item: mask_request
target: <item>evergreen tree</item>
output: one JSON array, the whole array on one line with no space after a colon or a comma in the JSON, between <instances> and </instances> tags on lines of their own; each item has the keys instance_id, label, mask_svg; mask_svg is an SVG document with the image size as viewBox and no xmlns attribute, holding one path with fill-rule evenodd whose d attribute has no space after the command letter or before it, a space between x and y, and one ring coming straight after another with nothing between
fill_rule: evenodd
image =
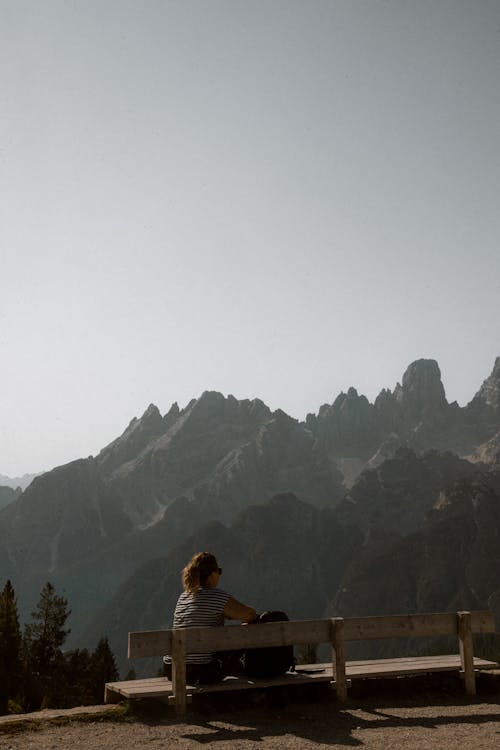
<instances>
[{"instance_id":1,"label":"evergreen tree","mask_svg":"<svg viewBox=\"0 0 500 750\"><path fill-rule=\"evenodd\" d=\"M4 660L4 655L2 650L0 648L0 715L6 714L8 709L8 694L9 690L8 679L8 675Z\"/></svg>"},{"instance_id":2,"label":"evergreen tree","mask_svg":"<svg viewBox=\"0 0 500 750\"><path fill-rule=\"evenodd\" d=\"M5 585L0 595L0 713L6 713L9 698L16 698L19 694L21 674L21 638L15 593L9 579Z\"/></svg>"},{"instance_id":3,"label":"evergreen tree","mask_svg":"<svg viewBox=\"0 0 500 750\"><path fill-rule=\"evenodd\" d=\"M57 707L66 708L90 704L94 701L90 687L90 655L87 649L77 649L64 654L64 663L57 672L57 680L52 695L53 702Z\"/></svg>"},{"instance_id":4,"label":"evergreen tree","mask_svg":"<svg viewBox=\"0 0 500 750\"><path fill-rule=\"evenodd\" d=\"M95 650L91 655L89 672L90 682L90 690L92 694L92 702L98 704L103 702L104 690L105 683L118 680L119 676L114 656L110 648L109 643L107 638L101 638L99 641Z\"/></svg>"},{"instance_id":5,"label":"evergreen tree","mask_svg":"<svg viewBox=\"0 0 500 750\"><path fill-rule=\"evenodd\" d=\"M36 608L32 613L33 622L25 627L24 647L27 676L29 682L27 703L30 708L39 707L40 703L44 708L53 705L56 691L57 673L63 669L64 661L61 648L69 631L63 628L70 613L67 607L68 603L65 598L56 595L54 587L49 581L43 588Z\"/></svg>"}]
</instances>

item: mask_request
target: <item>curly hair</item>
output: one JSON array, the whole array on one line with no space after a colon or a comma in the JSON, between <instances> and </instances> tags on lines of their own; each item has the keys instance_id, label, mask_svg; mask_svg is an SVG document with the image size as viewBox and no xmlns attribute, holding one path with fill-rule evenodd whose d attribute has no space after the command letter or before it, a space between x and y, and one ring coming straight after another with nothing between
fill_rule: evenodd
<instances>
[{"instance_id":1,"label":"curly hair","mask_svg":"<svg viewBox=\"0 0 500 750\"><path fill-rule=\"evenodd\" d=\"M182 571L183 585L186 593L194 593L205 586L210 575L214 572L218 571L218 565L217 560L213 554L206 552L201 552L194 555Z\"/></svg>"}]
</instances>

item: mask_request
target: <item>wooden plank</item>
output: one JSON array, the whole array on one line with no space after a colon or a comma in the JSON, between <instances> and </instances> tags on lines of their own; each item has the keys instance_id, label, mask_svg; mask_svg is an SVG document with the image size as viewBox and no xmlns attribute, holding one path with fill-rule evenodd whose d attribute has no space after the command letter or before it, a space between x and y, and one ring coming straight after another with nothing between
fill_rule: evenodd
<instances>
[{"instance_id":1,"label":"wooden plank","mask_svg":"<svg viewBox=\"0 0 500 750\"><path fill-rule=\"evenodd\" d=\"M476 691L474 665L471 612L462 611L457 613L458 623L458 635L459 641L461 666L464 674L465 682L465 690L468 695L475 695Z\"/></svg>"},{"instance_id":2,"label":"wooden plank","mask_svg":"<svg viewBox=\"0 0 500 750\"><path fill-rule=\"evenodd\" d=\"M344 635L346 641L375 639L380 638L415 637L457 635L458 631L457 613L425 613L423 614L397 615L355 618L345 618ZM472 631L476 633L494 632L495 626L493 613L486 611L471 612L471 623Z\"/></svg>"},{"instance_id":3,"label":"wooden plank","mask_svg":"<svg viewBox=\"0 0 500 750\"><path fill-rule=\"evenodd\" d=\"M446 635L453 635L457 633L457 624L456 613L439 613L435 614L416 614L353 618L345 618L345 640L349 641L388 638Z\"/></svg>"},{"instance_id":4,"label":"wooden plank","mask_svg":"<svg viewBox=\"0 0 500 750\"><path fill-rule=\"evenodd\" d=\"M128 634L128 658L131 659L165 655L172 653L172 629L164 630L137 632L132 632Z\"/></svg>"},{"instance_id":5,"label":"wooden plank","mask_svg":"<svg viewBox=\"0 0 500 750\"><path fill-rule=\"evenodd\" d=\"M335 682L336 695L338 700L344 702L347 697L346 664L345 659L344 622L342 618L333 618L331 623L332 633L331 639L332 647L332 670Z\"/></svg>"},{"instance_id":6,"label":"wooden plank","mask_svg":"<svg viewBox=\"0 0 500 750\"><path fill-rule=\"evenodd\" d=\"M172 688L175 699L175 708L177 716L181 717L185 716L187 704L186 695L186 629L175 629L172 633Z\"/></svg>"},{"instance_id":7,"label":"wooden plank","mask_svg":"<svg viewBox=\"0 0 500 750\"><path fill-rule=\"evenodd\" d=\"M346 665L346 674L348 678L355 679L374 677L386 677L448 671L461 671L461 655L444 655L432 657L409 657L389 659L358 661L348 661ZM475 657L474 662L474 669L496 669L497 663Z\"/></svg>"},{"instance_id":8,"label":"wooden plank","mask_svg":"<svg viewBox=\"0 0 500 750\"><path fill-rule=\"evenodd\" d=\"M440 658L420 660L418 657L413 659L405 659L375 660L370 663L364 663L348 662L346 666L346 673L349 678L360 678L380 676L392 676L424 673L440 671L456 671L460 670L460 657L457 655L451 658Z\"/></svg>"},{"instance_id":9,"label":"wooden plank","mask_svg":"<svg viewBox=\"0 0 500 750\"><path fill-rule=\"evenodd\" d=\"M410 662L417 661L417 663L432 662L431 663L437 659L446 660L454 660L459 659L459 654L451 654L447 655L419 656L392 657L381 659L369 659L349 661L346 663L355 663L362 666L363 664L370 665L380 662L385 663L395 662L396 664L401 663L406 661Z\"/></svg>"},{"instance_id":10,"label":"wooden plank","mask_svg":"<svg viewBox=\"0 0 500 750\"><path fill-rule=\"evenodd\" d=\"M107 683L110 689L118 691L123 690L140 690L144 689L146 690L150 687L156 688L161 685L166 686L171 686L171 681L165 677L153 677L149 678L129 681L124 681L112 683Z\"/></svg>"},{"instance_id":11,"label":"wooden plank","mask_svg":"<svg viewBox=\"0 0 500 750\"><path fill-rule=\"evenodd\" d=\"M200 694L250 689L258 689L276 686L300 685L322 682L332 682L332 676L331 663L324 672L316 672L312 674L288 673L279 677L270 679L252 679L245 677L227 677L221 682L208 685L186 686L187 693ZM133 699L164 697L173 696L172 683L164 678L156 678L156 683L143 686L135 686L133 681L128 682L126 687L121 687L119 682L120 689L118 692L125 697Z\"/></svg>"},{"instance_id":12,"label":"wooden plank","mask_svg":"<svg viewBox=\"0 0 500 750\"><path fill-rule=\"evenodd\" d=\"M187 639L187 653L202 653L214 651L236 650L251 647L262 647L292 645L299 645L311 643L326 643L330 641L330 620L318 620L292 621L267 623L255 625L189 628Z\"/></svg>"},{"instance_id":13,"label":"wooden plank","mask_svg":"<svg viewBox=\"0 0 500 750\"><path fill-rule=\"evenodd\" d=\"M191 628L187 630L187 653L195 653L242 649L250 647L328 643L331 636L331 621L327 619L311 620L262 624L258 625L209 628ZM344 618L344 637L345 641L384 638L432 636L441 635L458 635L457 613L435 613L429 614L395 615L378 617ZM173 630L152 631L129 633L128 657L132 659L171 654ZM471 612L471 627L473 633L485 633L494 632L495 626L494 617L491 612Z\"/></svg>"},{"instance_id":14,"label":"wooden plank","mask_svg":"<svg viewBox=\"0 0 500 750\"><path fill-rule=\"evenodd\" d=\"M330 620L321 620L311 620L260 624L256 625L191 628L187 629L187 653L200 653L240 649L263 646L295 645L330 642ZM175 630L163 630L129 633L128 658L140 658L172 654L172 635Z\"/></svg>"},{"instance_id":15,"label":"wooden plank","mask_svg":"<svg viewBox=\"0 0 500 750\"><path fill-rule=\"evenodd\" d=\"M328 669L324 672L316 672L308 675L295 672L290 672L275 678L264 679L241 677L235 677L225 678L223 682L217 684L199 686L195 689L197 694L209 693L221 691L226 691L250 689L263 689L268 687L301 685L325 682L331 683L332 679L332 672L331 665L328 665Z\"/></svg>"},{"instance_id":16,"label":"wooden plank","mask_svg":"<svg viewBox=\"0 0 500 750\"><path fill-rule=\"evenodd\" d=\"M482 670L497 669L500 665L496 662L485 660L478 657L474 657L474 666L475 670Z\"/></svg>"},{"instance_id":17,"label":"wooden plank","mask_svg":"<svg viewBox=\"0 0 500 750\"><path fill-rule=\"evenodd\" d=\"M158 683L155 687L154 685L144 686L125 686L117 685L115 692L127 698L137 699L142 698L148 698L163 697L172 695L172 685L170 681L167 683Z\"/></svg>"},{"instance_id":18,"label":"wooden plank","mask_svg":"<svg viewBox=\"0 0 500 750\"><path fill-rule=\"evenodd\" d=\"M470 611L471 621L472 634L489 633L495 633L495 617L493 612L489 611Z\"/></svg>"}]
</instances>

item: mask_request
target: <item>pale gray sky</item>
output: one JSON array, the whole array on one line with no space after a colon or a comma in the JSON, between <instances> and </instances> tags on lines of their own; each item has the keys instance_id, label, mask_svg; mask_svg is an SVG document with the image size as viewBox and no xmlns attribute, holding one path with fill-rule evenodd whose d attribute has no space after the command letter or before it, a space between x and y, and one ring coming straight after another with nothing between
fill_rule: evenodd
<instances>
[{"instance_id":1,"label":"pale gray sky","mask_svg":"<svg viewBox=\"0 0 500 750\"><path fill-rule=\"evenodd\" d=\"M208 388L264 401L301 418L352 385L372 400L383 386L393 388L412 359L434 356L439 362L448 399L468 403L500 353L500 147L500 3L496 0L244 0L0 0L0 348L0 474L33 472L97 452L153 401L164 412L175 399L182 406Z\"/></svg>"}]
</instances>

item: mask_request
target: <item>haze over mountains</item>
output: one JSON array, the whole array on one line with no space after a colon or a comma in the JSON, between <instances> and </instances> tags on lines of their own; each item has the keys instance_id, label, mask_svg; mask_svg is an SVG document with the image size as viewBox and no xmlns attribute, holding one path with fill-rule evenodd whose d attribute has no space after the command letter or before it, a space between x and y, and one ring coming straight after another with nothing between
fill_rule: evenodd
<instances>
[{"instance_id":1,"label":"haze over mountains","mask_svg":"<svg viewBox=\"0 0 500 750\"><path fill-rule=\"evenodd\" d=\"M9 487L13 489L19 488L23 491L31 483L37 474L25 474L19 477L10 477L6 475L0 474L0 486L4 486Z\"/></svg>"},{"instance_id":2,"label":"haze over mountains","mask_svg":"<svg viewBox=\"0 0 500 750\"><path fill-rule=\"evenodd\" d=\"M108 635L122 665L127 630L168 626L180 587L179 572L191 553L202 548L215 551L224 567L224 587L258 608L281 608L298 617L488 606L500 612L500 364L498 357L492 372L466 407L447 402L437 362L422 359L411 364L394 390L383 390L372 404L352 387L301 423L279 410L272 412L261 400L241 400L208 391L181 410L175 403L163 417L153 404L96 457L83 458L41 475L0 511L0 584L11 578L25 618L47 578L66 593L73 611L71 645L92 645L102 635Z\"/></svg>"}]
</instances>

